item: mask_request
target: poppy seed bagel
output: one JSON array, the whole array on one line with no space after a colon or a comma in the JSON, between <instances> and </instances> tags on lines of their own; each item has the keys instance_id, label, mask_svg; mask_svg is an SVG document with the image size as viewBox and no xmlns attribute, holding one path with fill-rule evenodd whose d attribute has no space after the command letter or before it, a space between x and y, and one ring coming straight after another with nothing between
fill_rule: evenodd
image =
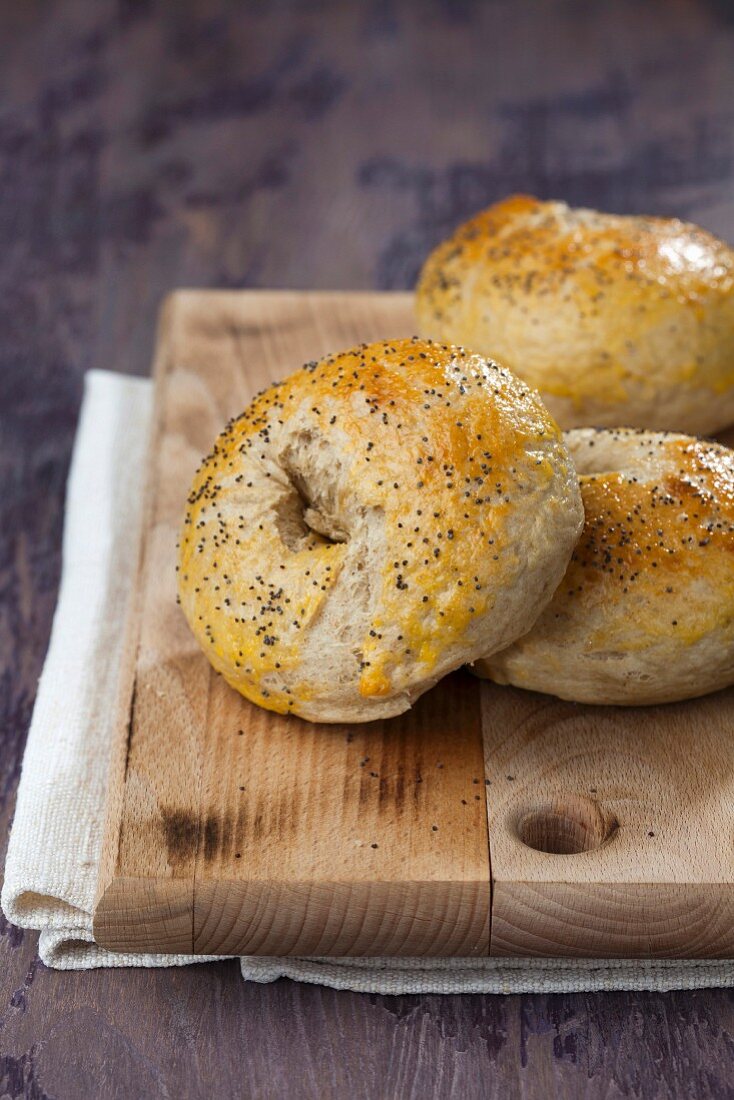
<instances>
[{"instance_id":1,"label":"poppy seed bagel","mask_svg":"<svg viewBox=\"0 0 734 1100\"><path fill-rule=\"evenodd\" d=\"M190 626L215 669L244 696L266 708L320 722L366 721L399 714L449 670L506 646L528 630L562 578L583 521L576 473L560 432L535 392L498 364L460 348L412 338L365 345L310 363L256 397L243 414L229 423L194 477L180 540L179 599Z\"/></svg>"},{"instance_id":2,"label":"poppy seed bagel","mask_svg":"<svg viewBox=\"0 0 734 1100\"><path fill-rule=\"evenodd\" d=\"M626 430L585 430L570 431L566 438L578 470L585 511L585 527L560 587L529 632L508 648L474 665L477 672L494 680L580 702L631 705L665 703L702 695L734 683L734 452L718 444L680 435Z\"/></svg>"},{"instance_id":3,"label":"poppy seed bagel","mask_svg":"<svg viewBox=\"0 0 734 1100\"><path fill-rule=\"evenodd\" d=\"M587 425L679 431L697 435L713 433L734 422L734 250L705 230L676 219L611 215L516 195L485 210L456 230L425 262L415 294L419 330L426 336L460 343L498 359L537 390L563 429Z\"/></svg>"}]
</instances>

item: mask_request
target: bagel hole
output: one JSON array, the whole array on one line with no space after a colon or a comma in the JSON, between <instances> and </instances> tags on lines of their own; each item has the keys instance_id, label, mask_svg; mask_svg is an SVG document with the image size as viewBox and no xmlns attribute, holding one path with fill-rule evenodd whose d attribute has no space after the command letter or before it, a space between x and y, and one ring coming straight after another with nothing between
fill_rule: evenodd
<instances>
[{"instance_id":1,"label":"bagel hole","mask_svg":"<svg viewBox=\"0 0 734 1100\"><path fill-rule=\"evenodd\" d=\"M573 855L595 850L611 839L618 829L618 823L613 814L607 813L594 800L579 796L568 796L528 811L521 816L517 823L517 834L522 843L534 850L549 854L562 855Z\"/></svg>"},{"instance_id":2,"label":"bagel hole","mask_svg":"<svg viewBox=\"0 0 734 1100\"><path fill-rule=\"evenodd\" d=\"M280 463L294 493L280 503L277 520L281 537L289 549L297 549L305 537L314 536L322 543L333 544L346 543L350 536L330 505L330 497L335 497L342 462L332 454L325 440L309 431L304 431L290 444L281 457ZM312 483L319 480L319 489L315 490Z\"/></svg>"},{"instance_id":3,"label":"bagel hole","mask_svg":"<svg viewBox=\"0 0 734 1100\"><path fill-rule=\"evenodd\" d=\"M276 506L276 521L281 539L289 549L295 551L299 549L306 538L315 536L318 541L325 544L347 543L348 535L332 519L316 509L304 490L291 478L292 493Z\"/></svg>"}]
</instances>

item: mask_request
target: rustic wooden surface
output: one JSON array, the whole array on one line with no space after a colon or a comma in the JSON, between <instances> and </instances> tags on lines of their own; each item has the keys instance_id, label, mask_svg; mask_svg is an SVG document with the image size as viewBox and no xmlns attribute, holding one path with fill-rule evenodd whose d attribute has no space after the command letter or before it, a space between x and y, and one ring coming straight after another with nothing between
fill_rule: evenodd
<instances>
[{"instance_id":1,"label":"rustic wooden surface","mask_svg":"<svg viewBox=\"0 0 734 1100\"><path fill-rule=\"evenodd\" d=\"M175 603L175 550L183 505L195 468L218 431L265 385L333 348L413 331L413 295L400 293L184 290L168 296L159 327L155 359L157 413L152 445L150 505L140 583L139 654L130 656L126 708L119 724L120 766L109 791L112 808L95 925L98 942L117 949L236 955L560 955L724 958L734 956L734 849L725 842L734 795L734 689L672 706L622 709L583 707L461 676L449 677L402 718L364 726L318 729L297 719L270 714L244 701L212 672Z\"/></svg>"},{"instance_id":2,"label":"rustic wooden surface","mask_svg":"<svg viewBox=\"0 0 734 1100\"><path fill-rule=\"evenodd\" d=\"M85 368L94 365L143 374L148 368L155 315L162 295L177 285L397 288L409 286L424 252L464 215L518 187L622 211L679 212L734 240L732 88L734 21L726 0L539 0L531 5L465 0L362 1L342 4L123 0L28 0L0 8L0 470L0 835L7 833L26 731L56 596L65 479ZM282 981L271 987L245 986L232 962L171 971L51 973L37 961L36 937L0 923L0 1095L42 1097L254 1096L325 1097L724 1097L734 1095L734 997L727 991L507 997L379 997L332 992Z\"/></svg>"}]
</instances>

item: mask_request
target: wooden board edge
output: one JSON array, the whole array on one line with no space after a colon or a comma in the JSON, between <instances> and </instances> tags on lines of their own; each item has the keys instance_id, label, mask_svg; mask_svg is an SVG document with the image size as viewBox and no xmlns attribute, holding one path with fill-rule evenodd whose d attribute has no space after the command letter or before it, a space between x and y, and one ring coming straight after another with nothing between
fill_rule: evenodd
<instances>
[{"instance_id":1,"label":"wooden board edge","mask_svg":"<svg viewBox=\"0 0 734 1100\"><path fill-rule=\"evenodd\" d=\"M652 958L686 959L707 958L734 958L734 883L618 883L516 882L495 882L492 918L492 956L497 957Z\"/></svg>"},{"instance_id":2,"label":"wooden board edge","mask_svg":"<svg viewBox=\"0 0 734 1100\"><path fill-rule=\"evenodd\" d=\"M96 904L93 920L94 941L100 946L111 951L174 954L192 954L192 918L191 888L189 880L113 878L105 887Z\"/></svg>"},{"instance_id":3,"label":"wooden board edge","mask_svg":"<svg viewBox=\"0 0 734 1100\"><path fill-rule=\"evenodd\" d=\"M209 883L196 900L197 936L191 941L189 881L116 878L107 888L94 913L95 942L111 950L232 956L237 955L344 957L487 957L489 947L489 902L486 882L343 883ZM439 922L435 916L437 908L443 915Z\"/></svg>"},{"instance_id":4,"label":"wooden board edge","mask_svg":"<svg viewBox=\"0 0 734 1100\"><path fill-rule=\"evenodd\" d=\"M156 335L156 353L152 364L153 396L152 413L146 446L145 477L142 490L143 501L137 561L122 628L124 635L117 692L115 701L114 742L111 753L104 812L101 855L94 909L95 922L98 908L114 882L119 852L126 771L135 701L134 697L135 677L142 613L142 593L141 576L144 565L147 539L155 498L155 447L160 446L162 410L161 393L167 371L168 355L161 351L168 343L163 336L174 326L179 294L175 292L165 298L161 308Z\"/></svg>"},{"instance_id":5,"label":"wooden board edge","mask_svg":"<svg viewBox=\"0 0 734 1100\"><path fill-rule=\"evenodd\" d=\"M488 882L482 880L390 882L210 882L196 887L194 951L203 954L359 957L485 957L489 954L489 924L490 908Z\"/></svg>"}]
</instances>

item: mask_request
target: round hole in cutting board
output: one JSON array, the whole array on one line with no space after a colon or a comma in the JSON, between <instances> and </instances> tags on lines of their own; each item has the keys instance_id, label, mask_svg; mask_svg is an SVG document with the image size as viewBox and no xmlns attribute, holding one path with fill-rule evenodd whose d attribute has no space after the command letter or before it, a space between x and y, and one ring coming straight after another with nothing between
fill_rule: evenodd
<instances>
[{"instance_id":1,"label":"round hole in cutting board","mask_svg":"<svg viewBox=\"0 0 734 1100\"><path fill-rule=\"evenodd\" d=\"M568 795L524 813L517 822L517 832L520 840L531 849L550 854L563 855L578 854L598 849L615 834L619 824L613 815L604 811L598 803L591 799L581 796Z\"/></svg>"}]
</instances>

